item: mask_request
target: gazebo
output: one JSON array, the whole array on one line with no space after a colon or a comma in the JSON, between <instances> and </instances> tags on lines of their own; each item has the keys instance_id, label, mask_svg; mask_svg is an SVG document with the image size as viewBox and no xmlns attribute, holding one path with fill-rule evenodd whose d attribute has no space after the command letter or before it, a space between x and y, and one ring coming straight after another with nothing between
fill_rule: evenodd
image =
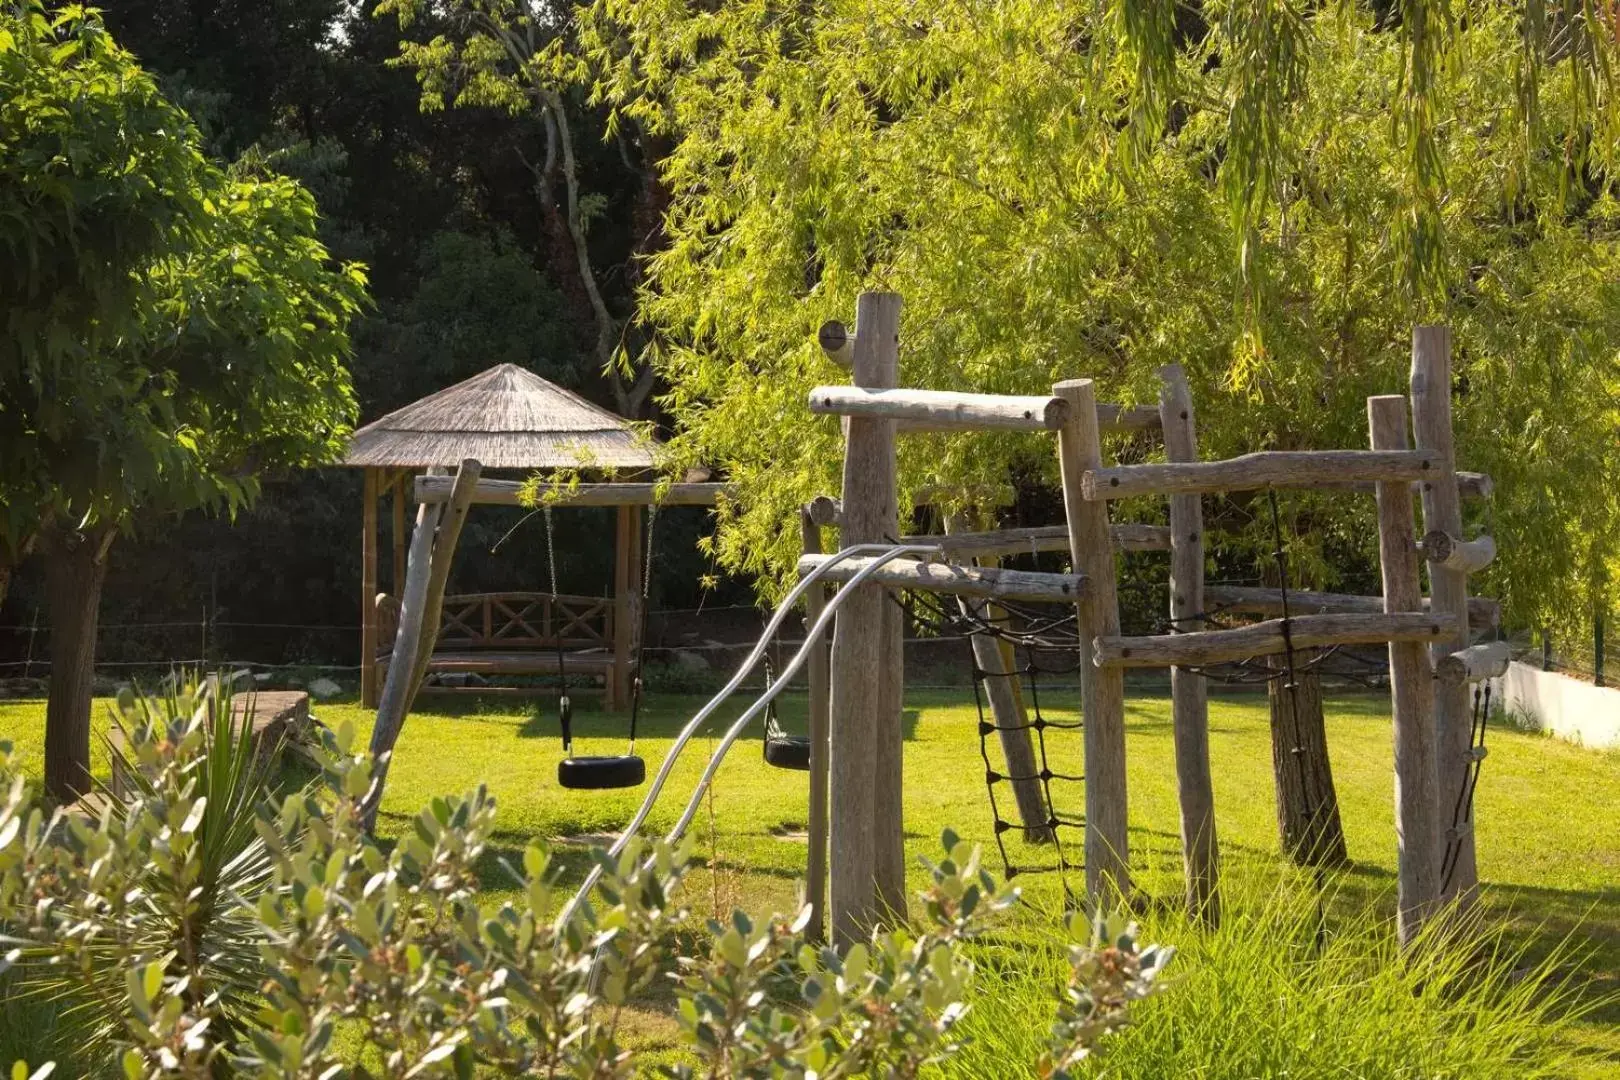
<instances>
[{"instance_id":1,"label":"gazebo","mask_svg":"<svg viewBox=\"0 0 1620 1080\"><path fill-rule=\"evenodd\" d=\"M642 507L655 501L712 505L721 484L682 484L660 491L650 480L655 443L622 418L518 366L505 363L381 417L356 431L343 465L364 470L362 565L361 696L364 707L377 707L399 623L399 602L407 583L406 502L441 503L448 501L453 471L472 459L484 470L518 470L528 473L580 468L586 475L641 476L640 481L581 484L556 505L617 507L613 597L609 598L526 593L491 593L444 597L431 605L434 629L424 636L431 658L424 671L514 674L603 674L607 707L620 709L628 703L638 628L633 606L640 591ZM385 492L393 497L392 595L379 592L378 503ZM470 502L518 505L522 479L496 480L480 476Z\"/></svg>"}]
</instances>

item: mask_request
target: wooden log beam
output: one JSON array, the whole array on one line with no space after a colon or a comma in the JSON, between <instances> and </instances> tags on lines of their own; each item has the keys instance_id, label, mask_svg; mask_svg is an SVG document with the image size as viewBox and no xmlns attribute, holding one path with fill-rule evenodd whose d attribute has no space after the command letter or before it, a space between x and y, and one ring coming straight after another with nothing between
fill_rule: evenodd
<instances>
[{"instance_id":1,"label":"wooden log beam","mask_svg":"<svg viewBox=\"0 0 1620 1080\"><path fill-rule=\"evenodd\" d=\"M669 506L714 505L721 496L729 493L730 486L723 483L675 483L661 489L659 484L636 482L604 483L583 483L572 489L563 489L550 505L561 507L596 507L648 505ZM478 504L515 506L524 505L520 496L528 484L523 481L481 479L473 496L473 502ZM448 500L453 483L451 476L419 476L415 482L415 498L420 503L442 503Z\"/></svg>"},{"instance_id":2,"label":"wooden log beam","mask_svg":"<svg viewBox=\"0 0 1620 1080\"><path fill-rule=\"evenodd\" d=\"M996 600L1072 602L1085 594L1085 577L1075 574L1060 574L971 566L895 558L866 580L888 588L909 589ZM842 560L822 578L833 583L846 582L874 559L854 557ZM804 555L799 559L798 572L803 577L832 557L827 555Z\"/></svg>"},{"instance_id":3,"label":"wooden log beam","mask_svg":"<svg viewBox=\"0 0 1620 1080\"><path fill-rule=\"evenodd\" d=\"M1095 910L1107 910L1132 895L1128 837L1128 814L1123 673L1116 668L1101 668L1086 661L1085 644L1099 637L1117 635L1120 627L1116 585L1116 561L1108 535L1108 505L1084 500L1081 489L1083 475L1102 466L1100 425L1093 381L1084 379L1056 383L1052 393L1068 402L1070 412L1058 436L1059 463L1073 568L1087 577L1087 587L1076 605L1077 630L1081 643L1079 662L1083 726L1086 824L1084 848L1087 898Z\"/></svg>"},{"instance_id":4,"label":"wooden log beam","mask_svg":"<svg viewBox=\"0 0 1620 1080\"><path fill-rule=\"evenodd\" d=\"M1445 325L1427 325L1413 329L1410 377L1410 391L1414 444L1439 454L1438 476L1420 490L1425 532L1441 531L1453 537L1463 535L1460 490L1452 478L1455 462L1451 407L1451 332ZM1440 803L1445 810L1466 805L1471 763L1466 756L1473 743L1473 719L1466 686L1443 682L1435 687ZM1432 612L1451 614L1456 621L1452 632L1430 644L1430 658L1435 666L1468 645L1467 573L1431 562L1428 566ZM1443 865L1448 864L1449 881L1442 880L1443 900L1456 899L1468 907L1477 893L1477 864L1473 833L1460 834L1448 859L1443 852Z\"/></svg>"},{"instance_id":5,"label":"wooden log beam","mask_svg":"<svg viewBox=\"0 0 1620 1080\"><path fill-rule=\"evenodd\" d=\"M810 755L807 839L806 895L811 911L805 937L811 944L820 945L826 942L826 918L830 728L830 644L825 637L814 645L807 662ZM802 552L808 556L822 552L820 527L806 508L800 515ZM805 625L808 629L819 620L826 606L827 590L816 585L805 594Z\"/></svg>"},{"instance_id":6,"label":"wooden log beam","mask_svg":"<svg viewBox=\"0 0 1620 1080\"><path fill-rule=\"evenodd\" d=\"M1095 640L1094 663L1111 668L1205 665L1280 653L1286 648L1280 618L1238 628L1152 636L1100 636ZM1380 644L1392 641L1430 641L1455 631L1456 619L1446 614L1403 613L1374 615L1338 614L1293 616L1290 620L1293 646L1296 650L1353 644Z\"/></svg>"},{"instance_id":7,"label":"wooden log beam","mask_svg":"<svg viewBox=\"0 0 1620 1080\"><path fill-rule=\"evenodd\" d=\"M830 320L823 323L818 330L818 343L823 351L832 362L849 371L853 366L853 355L855 343L855 335L849 332L842 322L835 320Z\"/></svg>"},{"instance_id":8,"label":"wooden log beam","mask_svg":"<svg viewBox=\"0 0 1620 1080\"><path fill-rule=\"evenodd\" d=\"M1186 893L1189 912L1208 925L1219 923L1218 850L1209 746L1207 688L1203 674L1177 666L1171 669L1172 721ZM1170 535L1172 547L1169 613L1173 626L1183 626L1205 610L1205 546L1200 495L1178 495L1169 499ZM1198 459L1196 427L1189 383L1180 364L1161 367L1160 412L1168 461L1189 463Z\"/></svg>"},{"instance_id":9,"label":"wooden log beam","mask_svg":"<svg viewBox=\"0 0 1620 1080\"><path fill-rule=\"evenodd\" d=\"M377 706L380 689L377 684L376 658L379 650L378 627L375 605L378 588L378 469L366 468L363 475L363 500L361 628L361 704L365 709Z\"/></svg>"},{"instance_id":10,"label":"wooden log beam","mask_svg":"<svg viewBox=\"0 0 1620 1080\"><path fill-rule=\"evenodd\" d=\"M1220 461L1146 464L1101 468L1088 472L1081 483L1087 500L1115 499L1135 496L1212 493L1280 487L1321 487L1350 482L1417 481L1437 474L1438 455L1424 451L1331 450L1327 451L1263 451Z\"/></svg>"},{"instance_id":11,"label":"wooden log beam","mask_svg":"<svg viewBox=\"0 0 1620 1080\"><path fill-rule=\"evenodd\" d=\"M480 462L470 458L464 460L453 480L451 497L444 509L433 543L419 645L416 651L405 703L405 712L409 711L417 691L424 679L438 635L443 604L449 573L461 532L468 514L481 472Z\"/></svg>"},{"instance_id":12,"label":"wooden log beam","mask_svg":"<svg viewBox=\"0 0 1620 1080\"><path fill-rule=\"evenodd\" d=\"M901 543L934 543L951 559L993 558L1010 555L1069 550L1066 524L979 532L948 533L942 536L910 536L901 538ZM1147 524L1119 524L1108 527L1114 551L1171 550L1170 527Z\"/></svg>"},{"instance_id":13,"label":"wooden log beam","mask_svg":"<svg viewBox=\"0 0 1620 1080\"><path fill-rule=\"evenodd\" d=\"M1401 945L1411 947L1439 901L1440 827L1432 676L1425 645L1420 641L1391 641L1388 647L1394 740L1395 786L1395 818L1398 848L1397 929ZM1377 499L1380 559L1386 613L1417 612L1422 600L1411 486L1400 481L1378 484ZM1368 398L1370 445L1375 449L1405 449L1408 445L1405 396L1385 395Z\"/></svg>"},{"instance_id":14,"label":"wooden log beam","mask_svg":"<svg viewBox=\"0 0 1620 1080\"><path fill-rule=\"evenodd\" d=\"M1065 407L1060 400L1047 396L1014 396L899 388L872 389L853 386L818 386L809 393L809 406L811 413L926 423L933 430L969 430L1000 429L1020 431L1051 431L1061 423Z\"/></svg>"},{"instance_id":15,"label":"wooden log beam","mask_svg":"<svg viewBox=\"0 0 1620 1080\"><path fill-rule=\"evenodd\" d=\"M1272 587L1228 586L1207 586L1205 590L1206 611L1279 616L1283 613L1282 590ZM1383 597L1375 596L1295 590L1290 589L1287 595L1289 612L1293 614L1375 614L1384 611ZM1500 602L1491 598L1469 597L1470 624L1496 625L1500 618ZM1429 600L1424 597L1423 610L1429 610Z\"/></svg>"},{"instance_id":16,"label":"wooden log beam","mask_svg":"<svg viewBox=\"0 0 1620 1080\"><path fill-rule=\"evenodd\" d=\"M1463 685L1501 676L1505 674L1511 661L1511 649L1507 642L1497 641L1473 645L1445 657L1436 664L1434 672L1436 679L1451 685Z\"/></svg>"},{"instance_id":17,"label":"wooden log beam","mask_svg":"<svg viewBox=\"0 0 1620 1080\"><path fill-rule=\"evenodd\" d=\"M1423 536L1421 544L1424 556L1427 561L1444 569L1466 573L1476 573L1486 568L1493 562L1496 555L1496 546L1493 538L1487 534L1466 542L1440 530L1433 530Z\"/></svg>"}]
</instances>

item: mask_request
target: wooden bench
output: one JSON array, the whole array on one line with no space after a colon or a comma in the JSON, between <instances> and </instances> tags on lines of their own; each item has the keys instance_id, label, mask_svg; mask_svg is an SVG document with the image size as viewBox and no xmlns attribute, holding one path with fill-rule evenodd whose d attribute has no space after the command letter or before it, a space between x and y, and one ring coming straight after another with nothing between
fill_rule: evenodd
<instances>
[{"instance_id":1,"label":"wooden bench","mask_svg":"<svg viewBox=\"0 0 1620 1080\"><path fill-rule=\"evenodd\" d=\"M558 675L560 666L562 674L590 678L594 684L577 690L608 693L610 709L616 664L614 649L615 612L612 598L521 592L446 595L434 647L427 668L428 675L473 674L488 678ZM376 596L380 649L376 659L378 685L384 685L398 627L400 605L397 599L385 593ZM555 687L482 685L463 687L428 682L422 687L423 691L530 694L555 692Z\"/></svg>"}]
</instances>

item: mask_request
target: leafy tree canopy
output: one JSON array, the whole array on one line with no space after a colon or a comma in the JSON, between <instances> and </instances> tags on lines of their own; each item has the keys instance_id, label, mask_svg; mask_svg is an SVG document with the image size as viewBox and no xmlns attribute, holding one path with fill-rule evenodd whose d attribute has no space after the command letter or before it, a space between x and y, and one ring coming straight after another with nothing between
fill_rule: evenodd
<instances>
[{"instance_id":1,"label":"leafy tree canopy","mask_svg":"<svg viewBox=\"0 0 1620 1080\"><path fill-rule=\"evenodd\" d=\"M1365 446L1365 396L1405 390L1411 325L1434 319L1454 326L1460 464L1493 474L1498 495L1479 523L1498 533L1502 555L1484 588L1501 590L1518 619L1559 623L1608 593L1620 522L1609 462L1620 431L1614 365L1620 340L1620 209L1612 189L1620 120L1612 82L1620 32L1600 6L1402 3L1395 12L1362 4L1005 2L865 0L812 5L748 2L702 5L599 0L583 14L579 38L600 97L673 143L660 168L672 194L667 247L651 259L641 313L654 325L678 458L724 465L743 493L715 537L720 561L736 571L786 572L798 545L792 510L810 495L837 490L841 447L837 424L806 414L806 389L846 378L813 345L821 320L850 317L861 289L886 288L904 295L901 384L992 392L1039 392L1059 379L1093 375L1112 400L1153 401L1160 364L1181 362L1192 377L1205 456L1268 448ZM901 440L902 487L982 483L1054 468L1050 448L1024 437L923 435ZM1326 547L1368 551L1367 500L1289 497L1307 580L1335 584ZM1223 524L1240 527L1254 515L1238 500L1211 507ZM1163 504L1125 508L1151 517Z\"/></svg>"},{"instance_id":2,"label":"leafy tree canopy","mask_svg":"<svg viewBox=\"0 0 1620 1080\"><path fill-rule=\"evenodd\" d=\"M365 302L363 270L355 264L335 268L315 236L315 206L308 193L291 180L242 168L227 172L203 158L196 129L108 35L95 12L71 5L53 13L32 5L0 11L0 242L9 254L0 273L0 456L8 465L0 486L6 511L0 556L17 553L51 519L71 527L122 525L138 509L236 508L253 497L259 472L328 460L338 452L355 412L346 369L348 323Z\"/></svg>"}]
</instances>

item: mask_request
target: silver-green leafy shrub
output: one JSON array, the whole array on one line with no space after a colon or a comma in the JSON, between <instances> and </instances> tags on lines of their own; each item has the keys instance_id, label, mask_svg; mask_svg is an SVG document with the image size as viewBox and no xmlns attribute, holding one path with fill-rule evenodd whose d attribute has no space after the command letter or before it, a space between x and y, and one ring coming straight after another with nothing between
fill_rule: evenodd
<instances>
[{"instance_id":1,"label":"silver-green leafy shrub","mask_svg":"<svg viewBox=\"0 0 1620 1080\"><path fill-rule=\"evenodd\" d=\"M686 853L665 845L635 845L608 869L591 900L566 913L544 847L529 846L521 868L506 865L491 846L496 802L484 788L434 800L391 846L365 834L359 811L373 768L348 729L324 733L320 781L275 795L249 737L233 733L228 710L184 692L163 700L124 696L119 707L129 749L123 799L109 799L98 816L44 806L6 746L0 746L0 917L8 979L62 1001L82 1058L106 1062L128 1077L469 1077L473 1072L566 1077L629 1077L638 1067L619 1039L626 1006L660 976L674 977L687 1063L663 1070L675 1077L909 1077L950 1056L974 969L963 947L1016 899L981 867L976 849L949 833L921 898L921 925L877 934L842 953L805 943L806 916L755 921L738 912L693 956L674 956L678 932L692 925L679 895ZM1127 1018L1129 1004L1154 990L1169 950L1139 949L1118 921L1076 919L1071 980L1038 1075L1057 1077ZM518 885L518 898L494 904L480 889L493 866Z\"/></svg>"}]
</instances>

